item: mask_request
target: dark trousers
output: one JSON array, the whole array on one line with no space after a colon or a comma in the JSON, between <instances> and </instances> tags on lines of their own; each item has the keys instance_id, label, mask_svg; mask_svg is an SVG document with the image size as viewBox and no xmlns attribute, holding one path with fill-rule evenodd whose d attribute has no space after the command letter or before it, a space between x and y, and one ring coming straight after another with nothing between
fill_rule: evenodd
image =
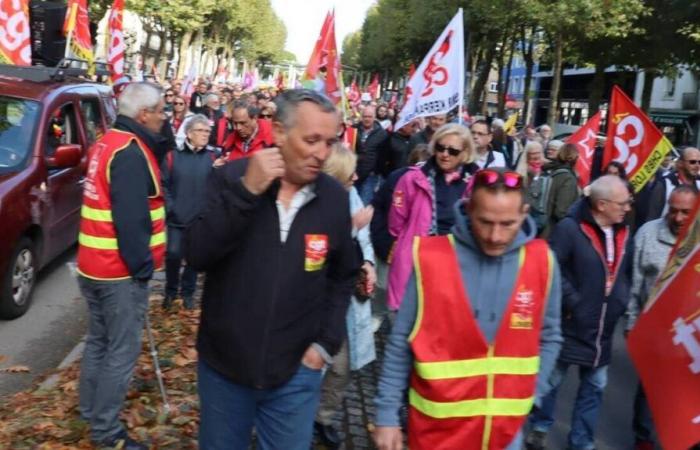
<instances>
[{"instance_id":1,"label":"dark trousers","mask_svg":"<svg viewBox=\"0 0 700 450\"><path fill-rule=\"evenodd\" d=\"M184 237L183 228L171 226L168 226L168 234L166 258L166 282L165 293L167 297L176 298L179 291L184 299L192 298L196 286L197 272L186 264L181 274L182 264L182 241Z\"/></svg>"},{"instance_id":2,"label":"dark trousers","mask_svg":"<svg viewBox=\"0 0 700 450\"><path fill-rule=\"evenodd\" d=\"M634 401L633 428L636 442L653 442L654 438L654 426L650 408L648 404L641 382L638 385Z\"/></svg>"}]
</instances>

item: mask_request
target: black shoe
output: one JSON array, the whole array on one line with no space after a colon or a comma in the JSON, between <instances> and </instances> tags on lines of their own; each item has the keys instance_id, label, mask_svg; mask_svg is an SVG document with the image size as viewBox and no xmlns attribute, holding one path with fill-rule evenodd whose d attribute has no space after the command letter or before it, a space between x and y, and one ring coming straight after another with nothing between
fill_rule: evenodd
<instances>
[{"instance_id":1,"label":"black shoe","mask_svg":"<svg viewBox=\"0 0 700 450\"><path fill-rule=\"evenodd\" d=\"M320 443L325 446L329 449L338 449L341 443L341 439L336 429L331 425L324 425L318 422L314 422L314 431L318 438Z\"/></svg>"},{"instance_id":2,"label":"black shoe","mask_svg":"<svg viewBox=\"0 0 700 450\"><path fill-rule=\"evenodd\" d=\"M193 310L195 308L193 296L184 296L183 301L185 309L189 310Z\"/></svg>"},{"instance_id":3,"label":"black shoe","mask_svg":"<svg viewBox=\"0 0 700 450\"><path fill-rule=\"evenodd\" d=\"M149 450L149 446L141 443L130 438L126 432L127 431L123 431L113 438L105 440L99 443L97 447L101 449L105 449L136 450Z\"/></svg>"},{"instance_id":4,"label":"black shoe","mask_svg":"<svg viewBox=\"0 0 700 450\"><path fill-rule=\"evenodd\" d=\"M162 306L163 309L167 311L168 310L171 308L175 297L173 296L166 295L163 299Z\"/></svg>"},{"instance_id":5,"label":"black shoe","mask_svg":"<svg viewBox=\"0 0 700 450\"><path fill-rule=\"evenodd\" d=\"M542 431L532 430L527 435L525 441L525 448L528 450L544 450L546 441L547 433Z\"/></svg>"}]
</instances>

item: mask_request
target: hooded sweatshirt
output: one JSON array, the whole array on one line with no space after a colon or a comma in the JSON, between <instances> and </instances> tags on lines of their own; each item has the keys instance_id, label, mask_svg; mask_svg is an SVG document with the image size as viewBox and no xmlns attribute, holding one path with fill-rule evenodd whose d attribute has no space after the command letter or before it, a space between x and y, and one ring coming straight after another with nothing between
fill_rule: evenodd
<instances>
[{"instance_id":1,"label":"hooded sweatshirt","mask_svg":"<svg viewBox=\"0 0 700 450\"><path fill-rule=\"evenodd\" d=\"M489 343L493 342L514 288L519 262L519 249L526 243L535 238L536 228L533 220L528 217L514 240L503 255L494 257L483 254L472 234L469 220L459 201L455 207L456 224L452 229L456 243L455 248L462 276L462 282L467 292L473 314L484 336ZM417 310L417 294L415 277L413 273L406 289L400 309L385 348L384 361L378 385L378 393L375 400L376 410L376 425L381 426L399 426L399 408L403 405L404 394L409 384L409 378L413 365L413 356L408 338L414 326ZM540 365L537 382L535 403L539 405L539 399L547 393L549 376L555 364L563 340L560 328L561 300L560 271L554 258L551 288L540 337Z\"/></svg>"}]
</instances>

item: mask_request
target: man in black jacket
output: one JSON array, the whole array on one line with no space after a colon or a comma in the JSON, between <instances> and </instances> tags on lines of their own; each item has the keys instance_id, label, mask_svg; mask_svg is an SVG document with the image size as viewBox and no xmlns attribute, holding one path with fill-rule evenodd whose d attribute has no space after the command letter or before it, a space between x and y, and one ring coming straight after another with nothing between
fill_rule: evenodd
<instances>
[{"instance_id":1,"label":"man in black jacket","mask_svg":"<svg viewBox=\"0 0 700 450\"><path fill-rule=\"evenodd\" d=\"M646 221L654 220L665 215L668 209L668 199L674 188L680 185L686 185L697 191L700 191L700 149L692 147L687 147L681 150L679 159L676 162L676 170L672 171L663 177L655 181L648 194L648 200L642 207L647 207Z\"/></svg>"},{"instance_id":2,"label":"man in black jacket","mask_svg":"<svg viewBox=\"0 0 700 450\"><path fill-rule=\"evenodd\" d=\"M590 186L589 197L581 199L572 205L566 217L555 225L549 241L562 271L562 314L561 325L564 341L556 366L549 379L551 390L542 400L539 408L535 408L530 417L532 431L526 441L528 450L544 449L546 434L554 421L553 416L558 389L566 377L569 366L576 366L579 376L579 386L573 410L571 427L568 438L568 448L576 450L593 449L595 429L607 380L607 370L611 360L612 342L616 323L626 310L630 295L633 254L634 248L629 226L625 225L624 218L631 208L632 198L626 184L618 176L606 175L595 180Z\"/></svg>"},{"instance_id":3,"label":"man in black jacket","mask_svg":"<svg viewBox=\"0 0 700 450\"><path fill-rule=\"evenodd\" d=\"M232 162L215 171L209 179L208 200L203 212L186 231L185 256L190 265L207 273L202 302L202 315L197 347L200 355L198 385L201 405L200 446L203 450L221 449L246 450L249 445L253 426L257 429L258 442L262 449L281 448L293 450L309 450L313 421L318 406L323 367L339 349L345 337L345 315L359 265L352 241L348 194L339 183L319 171L337 140L338 118L334 106L324 97L310 90L289 90L279 96L273 131L277 147L260 150L248 158Z\"/></svg>"},{"instance_id":4,"label":"man in black jacket","mask_svg":"<svg viewBox=\"0 0 700 450\"><path fill-rule=\"evenodd\" d=\"M358 179L355 183L359 195L366 206L371 203L374 193L380 181L380 178L377 172L377 162L383 160L388 134L376 119L376 108L372 106L366 106L362 111L361 121L357 126L357 136L355 150L357 157L357 166L356 171Z\"/></svg>"}]
</instances>

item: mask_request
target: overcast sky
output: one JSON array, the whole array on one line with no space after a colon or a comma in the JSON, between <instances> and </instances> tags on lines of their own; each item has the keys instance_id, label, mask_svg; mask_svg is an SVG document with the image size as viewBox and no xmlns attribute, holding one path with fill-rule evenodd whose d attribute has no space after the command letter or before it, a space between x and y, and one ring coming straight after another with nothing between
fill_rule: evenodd
<instances>
[{"instance_id":1,"label":"overcast sky","mask_svg":"<svg viewBox=\"0 0 700 450\"><path fill-rule=\"evenodd\" d=\"M296 55L299 63L306 64L318 36L326 13L335 6L336 36L339 53L345 36L361 27L368 9L376 0L272 0L272 5L277 14L284 22L287 29L286 49L290 51Z\"/></svg>"}]
</instances>

